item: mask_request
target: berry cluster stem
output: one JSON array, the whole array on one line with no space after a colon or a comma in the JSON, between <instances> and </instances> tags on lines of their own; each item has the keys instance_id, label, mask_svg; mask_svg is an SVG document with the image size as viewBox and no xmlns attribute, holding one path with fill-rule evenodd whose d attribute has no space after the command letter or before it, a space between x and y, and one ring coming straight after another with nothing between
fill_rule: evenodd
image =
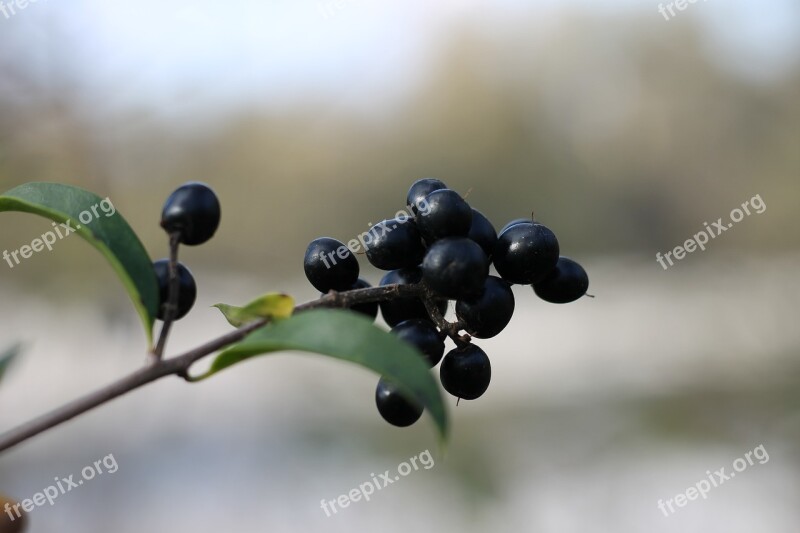
<instances>
[{"instance_id":1,"label":"berry cluster stem","mask_svg":"<svg viewBox=\"0 0 800 533\"><path fill-rule=\"evenodd\" d=\"M443 334L449 337L460 347L471 342L471 337L467 334L459 334L463 328L463 324L460 321L456 322L451 322L447 321L436 304L433 296L429 289L423 289L423 296L422 300L430 317Z\"/></svg>"}]
</instances>

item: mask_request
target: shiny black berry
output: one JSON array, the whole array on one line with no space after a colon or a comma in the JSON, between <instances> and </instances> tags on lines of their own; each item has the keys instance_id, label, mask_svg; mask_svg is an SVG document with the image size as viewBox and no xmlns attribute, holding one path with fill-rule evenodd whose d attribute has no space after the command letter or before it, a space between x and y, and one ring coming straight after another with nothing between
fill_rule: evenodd
<instances>
[{"instance_id":1,"label":"shiny black berry","mask_svg":"<svg viewBox=\"0 0 800 533\"><path fill-rule=\"evenodd\" d=\"M429 194L436 190L446 189L447 187L444 182L433 178L423 178L413 183L408 192L406 201L408 206L411 206L413 212L416 213L420 210L427 211L427 206L425 199Z\"/></svg>"},{"instance_id":2,"label":"shiny black berry","mask_svg":"<svg viewBox=\"0 0 800 533\"><path fill-rule=\"evenodd\" d=\"M364 241L371 237L371 242L365 246L367 258L372 265L383 270L390 270L416 267L423 259L425 252L425 248L415 222L410 218L400 219L397 218L381 222L373 227L368 233Z\"/></svg>"},{"instance_id":3,"label":"shiny black berry","mask_svg":"<svg viewBox=\"0 0 800 533\"><path fill-rule=\"evenodd\" d=\"M477 210L473 209L471 226L467 236L481 247L488 258L491 259L497 239L497 234L491 222L481 213Z\"/></svg>"},{"instance_id":4,"label":"shiny black berry","mask_svg":"<svg viewBox=\"0 0 800 533\"><path fill-rule=\"evenodd\" d=\"M416 219L419 230L426 242L430 244L439 239L447 237L463 237L467 235L471 227L472 215L472 210L468 203L456 192L448 189L432 191L425 199L427 210L420 209Z\"/></svg>"},{"instance_id":5,"label":"shiny black berry","mask_svg":"<svg viewBox=\"0 0 800 533\"><path fill-rule=\"evenodd\" d=\"M401 339L409 343L419 350L425 357L430 367L436 366L443 357L445 345L443 340L435 326L429 320L415 319L403 321L390 331Z\"/></svg>"},{"instance_id":6,"label":"shiny black berry","mask_svg":"<svg viewBox=\"0 0 800 533\"><path fill-rule=\"evenodd\" d=\"M482 289L489 270L489 261L479 245L468 238L447 238L436 241L428 250L422 265L423 281L431 289L440 296L450 299L459 299L477 296Z\"/></svg>"},{"instance_id":7,"label":"shiny black berry","mask_svg":"<svg viewBox=\"0 0 800 533\"><path fill-rule=\"evenodd\" d=\"M406 399L393 384L381 378L376 389L375 399L378 410L381 415L386 421L395 426L402 427L406 427L415 423L422 415L423 409L414 403Z\"/></svg>"},{"instance_id":8,"label":"shiny black berry","mask_svg":"<svg viewBox=\"0 0 800 533\"><path fill-rule=\"evenodd\" d=\"M359 264L354 254L341 242L332 238L325 237L316 239L309 244L304 259L304 270L308 280L318 290L326 294L329 290L343 291L350 289L358 279L360 269Z\"/></svg>"},{"instance_id":9,"label":"shiny black berry","mask_svg":"<svg viewBox=\"0 0 800 533\"><path fill-rule=\"evenodd\" d=\"M560 257L554 269L541 281L533 285L534 292L542 299L548 302L557 304L570 303L584 296L588 290L589 280L586 272L580 264L566 257Z\"/></svg>"},{"instance_id":10,"label":"shiny black berry","mask_svg":"<svg viewBox=\"0 0 800 533\"><path fill-rule=\"evenodd\" d=\"M515 308L515 301L513 293L509 284L500 278L490 275L486 280L481 295L474 299L459 300L456 304L456 313L459 319L464 322L465 330L473 336L479 338L490 338L496 336L507 326L511 319Z\"/></svg>"},{"instance_id":11,"label":"shiny black berry","mask_svg":"<svg viewBox=\"0 0 800 533\"><path fill-rule=\"evenodd\" d=\"M393 327L406 320L413 319L430 319L426 307L420 299L416 298L393 298L393 299L381 302L380 307L381 313L388 326ZM380 286L384 286L394 284L415 284L420 282L422 278L422 270L418 267L411 269L401 269L388 272L380 281ZM447 301L441 301L438 308L444 313L447 308Z\"/></svg>"},{"instance_id":12,"label":"shiny black berry","mask_svg":"<svg viewBox=\"0 0 800 533\"><path fill-rule=\"evenodd\" d=\"M542 224L525 222L513 225L500 234L495 249L493 258L494 266L501 277L510 283L521 284L533 284L543 279L556 265L559 255L559 244L553 232Z\"/></svg>"},{"instance_id":13,"label":"shiny black berry","mask_svg":"<svg viewBox=\"0 0 800 533\"><path fill-rule=\"evenodd\" d=\"M177 265L177 269L179 285L177 308L174 320L182 319L191 309L195 302L197 294L197 289L195 281L189 269L179 262ZM162 259L154 262L153 266L157 279L159 292L160 304L157 316L158 320L164 320L166 316L166 305L168 301L169 291L169 259Z\"/></svg>"},{"instance_id":14,"label":"shiny black berry","mask_svg":"<svg viewBox=\"0 0 800 533\"><path fill-rule=\"evenodd\" d=\"M444 389L453 396L467 400L477 399L487 390L491 379L491 366L487 354L481 349L473 344L451 350L444 358L440 368L440 378Z\"/></svg>"},{"instance_id":15,"label":"shiny black berry","mask_svg":"<svg viewBox=\"0 0 800 533\"><path fill-rule=\"evenodd\" d=\"M220 223L221 211L219 200L211 188L203 183L191 182L178 187L167 199L162 210L161 225L168 234L178 233L180 242L186 245L199 245L209 240L215 233Z\"/></svg>"}]
</instances>

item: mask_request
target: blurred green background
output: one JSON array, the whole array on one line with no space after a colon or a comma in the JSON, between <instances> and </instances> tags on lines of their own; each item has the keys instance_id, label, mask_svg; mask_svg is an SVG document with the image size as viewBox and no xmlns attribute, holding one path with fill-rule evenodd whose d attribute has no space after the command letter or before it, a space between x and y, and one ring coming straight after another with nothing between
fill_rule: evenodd
<instances>
[{"instance_id":1,"label":"blurred green background","mask_svg":"<svg viewBox=\"0 0 800 533\"><path fill-rule=\"evenodd\" d=\"M154 258L167 254L158 221L162 201L187 179L212 184L222 200L223 222L213 242L182 252L201 287L196 311L178 325L172 351L190 347L227 328L208 306L218 302L240 303L267 290L289 291L302 301L317 296L302 276L301 259L308 241L323 234L347 241L403 207L407 187L418 177L437 176L500 226L532 212L557 233L563 252L586 265L596 298L563 307L543 304L526 287L516 287L517 315L503 336L481 343L493 360L493 384L485 398L451 409L455 430L448 457L375 497L328 519L317 502L332 498L436 444L429 422L404 431L384 425L371 405L375 376L313 357L275 356L190 388L172 379L133 394L0 457L0 490L22 498L112 452L121 470L33 513L33 531L348 531L364 529L470 531L795 531L800 473L796 311L800 158L800 6L793 0L698 2L665 21L655 1L451 0L435 3L376 0L231 2L198 1L106 3L87 1L35 3L7 18L0 14L0 190L28 181L65 181L107 196L137 231ZM14 426L140 365L144 346L134 312L105 262L80 239L70 239L12 269L0 263L1 342L26 341L27 353L0 389L0 430ZM666 519L655 505L670 498L763 442L772 459ZM757 194L768 206L665 272L654 260ZM3 214L0 250L15 250L48 230L49 222L24 215ZM381 274L361 261L366 278L377 283Z\"/></svg>"}]
</instances>

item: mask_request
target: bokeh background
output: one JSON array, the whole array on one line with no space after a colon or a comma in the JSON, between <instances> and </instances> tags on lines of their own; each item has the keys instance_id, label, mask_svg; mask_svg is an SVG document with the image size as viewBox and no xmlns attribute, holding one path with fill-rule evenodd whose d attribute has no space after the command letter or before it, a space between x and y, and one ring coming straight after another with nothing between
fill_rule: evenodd
<instances>
[{"instance_id":1,"label":"bokeh background","mask_svg":"<svg viewBox=\"0 0 800 533\"><path fill-rule=\"evenodd\" d=\"M800 166L800 5L794 0L715 0L693 3L666 21L655 0L459 0L391 2L387 0L75 1L41 0L0 21L0 190L31 180L78 184L109 198L137 231L154 259L167 253L158 221L162 200L184 180L208 181L222 198L223 222L215 240L182 253L201 286L197 309L176 327L170 352L191 347L229 328L209 305L240 302L269 290L289 291L302 301L317 296L302 276L302 255L309 240L326 234L346 241L403 207L407 187L418 177L436 176L464 194L498 226L532 212L558 234L563 251L588 269L594 298L559 307L539 301L528 287L516 287L517 315L502 336L480 342L493 361L493 384L481 400L450 404L454 430L446 458L437 452L433 426L425 419L406 431L385 425L373 407L375 376L358 368L309 355L286 354L258 359L193 387L171 378L146 387L0 456L0 490L22 499L112 453L120 468L31 513L33 533L326 531L735 532L797 530L800 471L800 331L797 327ZM72 238L12 269L0 263L0 345L24 341L25 353L0 386L0 432L46 411L141 365L145 344L136 315L110 269L86 242ZM335 497L429 448L437 463L328 518L319 505ZM656 506L763 443L771 458L666 518ZM757 194L768 206L665 272L654 256L670 250ZM49 229L43 218L3 213L0 249L15 250ZM381 274L362 261L364 276L376 283Z\"/></svg>"}]
</instances>

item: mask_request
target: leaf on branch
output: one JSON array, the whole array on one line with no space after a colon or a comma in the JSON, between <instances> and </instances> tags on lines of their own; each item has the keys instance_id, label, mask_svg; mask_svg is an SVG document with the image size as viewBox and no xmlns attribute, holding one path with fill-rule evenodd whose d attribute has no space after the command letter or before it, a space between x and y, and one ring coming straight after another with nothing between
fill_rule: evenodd
<instances>
[{"instance_id":1,"label":"leaf on branch","mask_svg":"<svg viewBox=\"0 0 800 533\"><path fill-rule=\"evenodd\" d=\"M377 327L369 320L353 312L344 310L314 310L296 314L290 318L269 324L255 331L239 343L229 347L218 355L207 372L190 380L197 381L205 379L230 366L256 356L289 350L316 353L361 365L394 382L410 400L425 408L436 424L440 437L444 442L448 431L448 418L440 389L422 355L411 346L393 335Z\"/></svg>"},{"instance_id":2,"label":"leaf on branch","mask_svg":"<svg viewBox=\"0 0 800 533\"><path fill-rule=\"evenodd\" d=\"M16 344L2 352L0 352L0 381L1 381L6 371L13 361L19 354L21 350L21 344Z\"/></svg>"},{"instance_id":3,"label":"leaf on branch","mask_svg":"<svg viewBox=\"0 0 800 533\"><path fill-rule=\"evenodd\" d=\"M288 295L280 293L267 293L255 299L243 307L238 307L220 303L212 306L220 310L230 324L237 328L261 318L272 319L284 319L291 316L295 305L294 299Z\"/></svg>"},{"instance_id":4,"label":"leaf on branch","mask_svg":"<svg viewBox=\"0 0 800 533\"><path fill-rule=\"evenodd\" d=\"M42 242L48 234L48 240L55 240L56 235L61 239L73 232L79 235L97 249L109 262L121 280L142 320L149 343L152 344L153 326L160 302L157 282L151 259L135 233L109 200L77 187L62 184L34 182L21 185L10 190L0 196L0 211L12 211L32 213L50 219L57 224L41 238Z\"/></svg>"}]
</instances>

